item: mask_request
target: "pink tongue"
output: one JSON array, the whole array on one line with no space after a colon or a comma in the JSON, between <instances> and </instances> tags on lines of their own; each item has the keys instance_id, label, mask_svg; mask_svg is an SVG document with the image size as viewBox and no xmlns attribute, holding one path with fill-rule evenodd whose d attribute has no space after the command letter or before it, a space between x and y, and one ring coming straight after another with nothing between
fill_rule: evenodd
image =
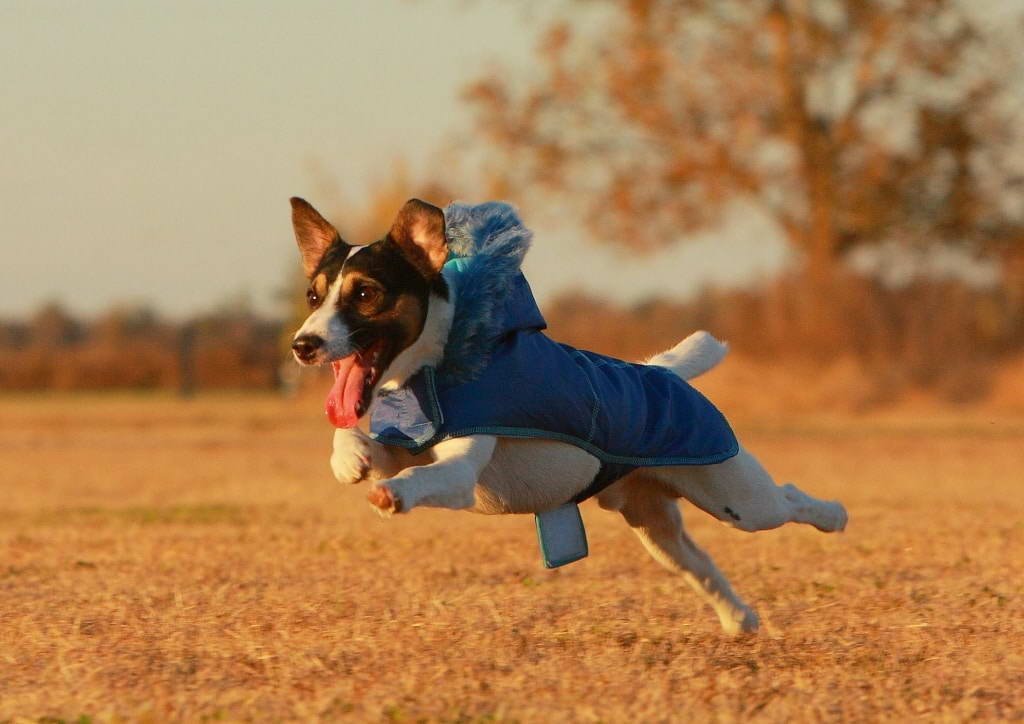
<instances>
[{"instance_id":1,"label":"pink tongue","mask_svg":"<svg viewBox=\"0 0 1024 724\"><path fill-rule=\"evenodd\" d=\"M357 409L361 401L364 384L370 369L359 364L358 355L352 355L333 363L335 375L335 381L325 401L325 409L327 417L335 427L344 428L351 428L357 424L359 416Z\"/></svg>"}]
</instances>

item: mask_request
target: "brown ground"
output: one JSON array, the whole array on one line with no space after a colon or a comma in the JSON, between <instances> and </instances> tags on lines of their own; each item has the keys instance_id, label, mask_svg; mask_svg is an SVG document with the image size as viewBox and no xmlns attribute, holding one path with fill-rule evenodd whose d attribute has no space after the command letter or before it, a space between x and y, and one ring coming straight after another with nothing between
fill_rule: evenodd
<instances>
[{"instance_id":1,"label":"brown ground","mask_svg":"<svg viewBox=\"0 0 1024 724\"><path fill-rule=\"evenodd\" d=\"M793 479L813 494L844 499L852 515L848 533L831 537L798 526L754 535L729 530L698 511L685 512L691 529L766 623L758 636L727 640L712 615L683 584L648 558L620 519L586 504L592 556L555 573L541 568L530 517L486 518L465 513L422 511L384 522L369 509L362 490L338 487L326 469L330 433L313 400L225 397L183 403L164 398L0 399L0 719L187 720L220 719L523 720L864 719L1024 717L1024 417L971 415L831 419L765 415L736 422L743 439L781 479Z\"/></svg>"}]
</instances>

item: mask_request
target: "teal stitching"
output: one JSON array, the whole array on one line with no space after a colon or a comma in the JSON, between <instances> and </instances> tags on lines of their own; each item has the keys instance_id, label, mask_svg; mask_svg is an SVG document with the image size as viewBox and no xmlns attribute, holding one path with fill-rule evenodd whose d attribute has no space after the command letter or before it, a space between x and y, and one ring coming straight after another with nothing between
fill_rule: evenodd
<instances>
[{"instance_id":1,"label":"teal stitching","mask_svg":"<svg viewBox=\"0 0 1024 724\"><path fill-rule=\"evenodd\" d=\"M496 426L480 426L445 432L437 435L425 442L377 437L378 441L412 450L415 455L442 441L453 438L484 434L509 437L547 439L566 443L582 449L597 458L602 462L640 467L654 467L679 465L694 466L715 464L734 457L739 451L738 443L721 453L697 458L687 457L658 457L650 458L623 456L607 453L591 443L570 435L531 428L519 428Z\"/></svg>"},{"instance_id":2,"label":"teal stitching","mask_svg":"<svg viewBox=\"0 0 1024 724\"><path fill-rule=\"evenodd\" d=\"M443 411L439 403L436 388L436 372L434 367L430 366L424 368L427 381L433 415L432 420L438 428L444 423L444 416Z\"/></svg>"}]
</instances>

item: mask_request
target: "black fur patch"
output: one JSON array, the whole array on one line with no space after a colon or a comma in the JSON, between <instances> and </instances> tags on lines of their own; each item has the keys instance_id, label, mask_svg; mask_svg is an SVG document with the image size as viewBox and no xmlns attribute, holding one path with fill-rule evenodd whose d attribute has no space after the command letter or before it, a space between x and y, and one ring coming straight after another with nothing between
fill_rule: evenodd
<instances>
[{"instance_id":1,"label":"black fur patch","mask_svg":"<svg viewBox=\"0 0 1024 724\"><path fill-rule=\"evenodd\" d=\"M327 248L310 278L314 278L319 274L324 274L329 281L329 286L335 280L344 262L351 250L352 246L343 240L339 238Z\"/></svg>"}]
</instances>

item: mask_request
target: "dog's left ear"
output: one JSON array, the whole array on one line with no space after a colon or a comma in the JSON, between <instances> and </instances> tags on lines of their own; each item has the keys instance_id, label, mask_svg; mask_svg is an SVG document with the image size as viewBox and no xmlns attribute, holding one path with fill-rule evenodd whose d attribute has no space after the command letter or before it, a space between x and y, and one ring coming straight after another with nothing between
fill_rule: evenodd
<instances>
[{"instance_id":1,"label":"dog's left ear","mask_svg":"<svg viewBox=\"0 0 1024 724\"><path fill-rule=\"evenodd\" d=\"M439 274L448 257L448 247L445 232L445 223L443 211L439 208L418 199L409 199L399 212L388 235L401 249L407 258L426 279L433 279Z\"/></svg>"}]
</instances>

